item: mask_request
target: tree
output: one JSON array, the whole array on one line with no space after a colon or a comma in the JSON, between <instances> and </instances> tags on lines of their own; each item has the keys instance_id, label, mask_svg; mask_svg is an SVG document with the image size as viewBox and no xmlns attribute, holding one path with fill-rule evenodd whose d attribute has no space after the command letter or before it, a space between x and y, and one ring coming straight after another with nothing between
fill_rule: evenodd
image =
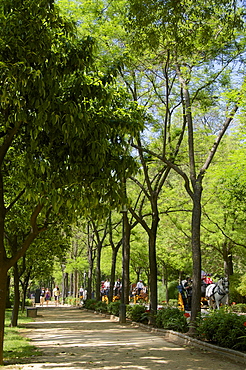
<instances>
[{"instance_id":1,"label":"tree","mask_svg":"<svg viewBox=\"0 0 246 370\"><path fill-rule=\"evenodd\" d=\"M7 0L1 5L0 24L0 36L2 47L0 52L1 84L0 118L1 122L0 161L0 272L1 276L0 289L0 365L3 361L2 354L7 278L7 271L24 255L31 244L48 226L51 213L58 214L60 209L76 207L78 201L89 183L106 198L109 179L113 183L122 176L120 170L119 156L130 165L127 156L121 157L125 150L127 134L139 131L138 109L130 104L126 110L127 96L123 91L112 86L114 70L107 74L100 74L93 70L93 43L91 38L78 39L72 23L61 17L53 1L47 0L31 1L17 1ZM24 241L13 255L8 256L4 239L6 219L11 216L11 211L21 197L32 210L29 219L29 228ZM7 205L6 196L10 182L17 184ZM22 158L18 167L17 159ZM107 180L102 187L102 180Z\"/></svg>"},{"instance_id":2,"label":"tree","mask_svg":"<svg viewBox=\"0 0 246 370\"><path fill-rule=\"evenodd\" d=\"M193 265L193 291L191 325L190 333L193 332L193 325L200 308L201 251L200 244L201 208L202 184L203 178L229 125L238 109L237 99L231 99L232 104L215 138L214 143L208 151L207 157L199 170L195 138L196 127L195 122L196 108L204 106L211 107L211 97L214 104L218 104L217 98L209 93L209 89L215 88L217 82L232 60L236 59L242 50L237 39L237 32L242 26L241 10L237 8L236 4L225 1L218 3L213 1L208 4L203 1L192 2L188 4L184 1L177 2L142 1L131 1L129 5L129 14L127 26L130 32L134 49L138 51L142 59L146 54L150 57L154 56L155 63L166 72L166 80L171 82L173 87L174 80L178 79L180 88L180 98L176 104L181 110L183 125L181 129L184 134L179 136L182 140L187 129L187 151L188 171L166 150L167 134L171 124L170 117L172 110L169 98L169 89L162 95L166 96L164 111L165 115L163 130L163 143L162 150L158 155L155 150L150 150L138 141L135 146L140 151L140 155L143 159L145 153L160 159L166 164L168 173L171 168L183 177L187 192L192 202L191 237ZM156 272L155 247L153 242L152 253L152 262L149 267L153 272L153 277ZM155 215L158 220L158 212L155 206ZM154 296L153 307L155 308L156 304ZM221 83L217 87L221 88L223 84ZM148 168L145 164L144 171Z\"/></svg>"},{"instance_id":3,"label":"tree","mask_svg":"<svg viewBox=\"0 0 246 370\"><path fill-rule=\"evenodd\" d=\"M236 135L232 133L225 140L223 148L218 154L218 163L215 163L208 172L207 177L207 184L205 190L204 199L202 227L205 231L202 240L203 244L208 247L211 253L218 253L221 257L222 262L221 269L228 278L233 274L233 256L237 256L241 249L245 247L244 238L245 240L245 191L244 187L245 179L245 151L244 142ZM207 203L206 199L211 199ZM213 268L218 268L218 265Z\"/></svg>"}]
</instances>

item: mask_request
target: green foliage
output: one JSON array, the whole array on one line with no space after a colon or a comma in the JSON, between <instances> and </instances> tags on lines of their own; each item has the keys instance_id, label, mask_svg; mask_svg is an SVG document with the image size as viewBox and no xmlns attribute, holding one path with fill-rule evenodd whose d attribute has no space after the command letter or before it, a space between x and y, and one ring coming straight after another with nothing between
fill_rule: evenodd
<instances>
[{"instance_id":1,"label":"green foliage","mask_svg":"<svg viewBox=\"0 0 246 370\"><path fill-rule=\"evenodd\" d=\"M239 286L237 288L237 292L243 296L246 296L246 274L244 274L241 278L241 282Z\"/></svg>"},{"instance_id":2,"label":"green foliage","mask_svg":"<svg viewBox=\"0 0 246 370\"><path fill-rule=\"evenodd\" d=\"M28 307L32 306L33 303L31 299L30 298L26 298L25 301L25 306L29 306Z\"/></svg>"},{"instance_id":3,"label":"green foliage","mask_svg":"<svg viewBox=\"0 0 246 370\"><path fill-rule=\"evenodd\" d=\"M236 304L232 304L232 305L228 307L228 311L230 312L239 313L246 313L246 304L240 303Z\"/></svg>"},{"instance_id":4,"label":"green foliage","mask_svg":"<svg viewBox=\"0 0 246 370\"><path fill-rule=\"evenodd\" d=\"M71 296L65 298L65 303L69 305L75 306L79 303L79 299Z\"/></svg>"},{"instance_id":5,"label":"green foliage","mask_svg":"<svg viewBox=\"0 0 246 370\"><path fill-rule=\"evenodd\" d=\"M117 302L109 302L108 306L107 307L107 311L108 313L113 315L115 316L119 316L119 311L121 302L119 301L115 301Z\"/></svg>"},{"instance_id":6,"label":"green foliage","mask_svg":"<svg viewBox=\"0 0 246 370\"><path fill-rule=\"evenodd\" d=\"M98 301L95 305L95 309L97 312L106 313L107 311L107 306L106 302Z\"/></svg>"},{"instance_id":7,"label":"green foliage","mask_svg":"<svg viewBox=\"0 0 246 370\"><path fill-rule=\"evenodd\" d=\"M184 333L188 331L188 325L186 316L185 316L183 311L181 311L177 308L167 307L160 309L157 311L156 318L156 325L158 328L162 328L168 330L172 330Z\"/></svg>"},{"instance_id":8,"label":"green foliage","mask_svg":"<svg viewBox=\"0 0 246 370\"><path fill-rule=\"evenodd\" d=\"M237 314L233 313L224 312L223 310L219 310L211 313L207 316L203 318L199 321L197 331L199 335L200 339L207 340L215 344L223 347L245 351L246 349L246 321L244 316L238 316Z\"/></svg>"},{"instance_id":9,"label":"green foliage","mask_svg":"<svg viewBox=\"0 0 246 370\"><path fill-rule=\"evenodd\" d=\"M178 302L177 298L175 299L169 299L168 303L166 302L162 302L162 306L167 307L177 308L178 306Z\"/></svg>"},{"instance_id":10,"label":"green foliage","mask_svg":"<svg viewBox=\"0 0 246 370\"><path fill-rule=\"evenodd\" d=\"M208 3L203 0L188 2L184 0L178 1L157 1L147 0L143 1L133 0L129 2L128 27L131 31L134 45L139 48L149 46L150 49L156 49L161 43L166 50L174 49L177 55L190 56L190 50L194 51L193 58L197 57L201 61L202 56L205 59L212 54L213 55L224 47L228 46L227 42L235 36L235 27L242 28L243 21L240 10L235 11L235 3L224 0L218 3L216 0L212 0ZM220 34L216 33L218 28L220 28Z\"/></svg>"},{"instance_id":11,"label":"green foliage","mask_svg":"<svg viewBox=\"0 0 246 370\"><path fill-rule=\"evenodd\" d=\"M134 305L127 305L126 308L126 317L135 322L146 322L146 308L144 305L136 304Z\"/></svg>"},{"instance_id":12,"label":"green foliage","mask_svg":"<svg viewBox=\"0 0 246 370\"><path fill-rule=\"evenodd\" d=\"M85 301L84 308L92 310L95 310L95 308L97 301L96 299L88 299Z\"/></svg>"}]
</instances>

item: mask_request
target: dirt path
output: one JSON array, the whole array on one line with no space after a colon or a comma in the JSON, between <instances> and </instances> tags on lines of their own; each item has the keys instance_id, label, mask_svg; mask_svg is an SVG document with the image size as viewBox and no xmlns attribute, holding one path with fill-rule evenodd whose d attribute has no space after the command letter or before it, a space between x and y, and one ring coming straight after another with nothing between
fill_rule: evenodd
<instances>
[{"instance_id":1,"label":"dirt path","mask_svg":"<svg viewBox=\"0 0 246 370\"><path fill-rule=\"evenodd\" d=\"M27 324L24 332L34 345L42 351L42 355L29 359L27 363L20 365L5 366L4 369L41 370L73 370L77 369L116 370L120 369L129 370L175 370L245 370L245 365L234 363L210 353L198 349L185 347L165 341L161 336L146 332L129 324L121 324L99 315L76 308L53 307L38 309L38 316L34 322Z\"/></svg>"}]
</instances>

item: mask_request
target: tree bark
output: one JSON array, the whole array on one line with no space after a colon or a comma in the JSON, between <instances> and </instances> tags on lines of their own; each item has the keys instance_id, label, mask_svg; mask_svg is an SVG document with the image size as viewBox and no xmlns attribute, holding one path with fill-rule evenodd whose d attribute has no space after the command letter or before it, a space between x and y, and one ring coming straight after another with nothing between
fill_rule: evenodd
<instances>
[{"instance_id":1,"label":"tree bark","mask_svg":"<svg viewBox=\"0 0 246 370\"><path fill-rule=\"evenodd\" d=\"M0 284L0 344L1 342L0 349L0 365L3 365L3 348L4 330L5 312L6 302L6 298L7 278L7 269L3 267L3 263L1 260L0 267L0 277L1 275Z\"/></svg>"},{"instance_id":2,"label":"tree bark","mask_svg":"<svg viewBox=\"0 0 246 370\"><path fill-rule=\"evenodd\" d=\"M127 212L123 212L123 216L124 220L123 219L124 225L124 237L123 235L124 241L123 240L124 246L123 263L124 277L123 275L124 281L124 285L123 283L124 291L124 304L129 304L129 278L130 274L129 270L130 262L130 238L131 230L127 214Z\"/></svg>"},{"instance_id":3,"label":"tree bark","mask_svg":"<svg viewBox=\"0 0 246 370\"><path fill-rule=\"evenodd\" d=\"M8 273L7 278L7 284L6 299L6 308L11 308L10 293L10 276Z\"/></svg>"},{"instance_id":4,"label":"tree bark","mask_svg":"<svg viewBox=\"0 0 246 370\"><path fill-rule=\"evenodd\" d=\"M110 286L109 299L111 302L113 298L113 292L114 284L116 279L115 278L116 262L117 256L119 249L121 243L118 243L116 247L113 247L111 244L112 250L111 268Z\"/></svg>"},{"instance_id":5,"label":"tree bark","mask_svg":"<svg viewBox=\"0 0 246 370\"><path fill-rule=\"evenodd\" d=\"M92 283L93 265L94 264L93 255L92 246L89 246L88 249L88 261L89 265L88 276L88 286L87 288L88 296L89 300L92 296ZM85 288L86 290L86 287Z\"/></svg>"},{"instance_id":6,"label":"tree bark","mask_svg":"<svg viewBox=\"0 0 246 370\"><path fill-rule=\"evenodd\" d=\"M14 304L12 312L11 321L11 327L17 327L18 323L18 316L20 303L20 299L19 280L19 276L18 265L19 264L15 263L14 268Z\"/></svg>"},{"instance_id":7,"label":"tree bark","mask_svg":"<svg viewBox=\"0 0 246 370\"><path fill-rule=\"evenodd\" d=\"M30 269L26 276L25 277L24 281L22 285L23 293L21 305L21 309L23 313L24 312L25 306L27 295L27 291L29 283L31 272L31 267Z\"/></svg>"},{"instance_id":8,"label":"tree bark","mask_svg":"<svg viewBox=\"0 0 246 370\"><path fill-rule=\"evenodd\" d=\"M100 297L101 279L101 257L102 245L101 243L97 245L97 249L96 266L96 300L99 301L100 301L101 297Z\"/></svg>"},{"instance_id":9,"label":"tree bark","mask_svg":"<svg viewBox=\"0 0 246 370\"><path fill-rule=\"evenodd\" d=\"M201 308L200 302L201 298L201 258L200 237L201 215L201 199L202 189L201 180L196 182L195 186L193 187L194 191L193 201L192 218L192 249L193 271L192 295L191 310L191 318L190 325L189 334L193 334L195 331L195 324L196 318Z\"/></svg>"}]
</instances>

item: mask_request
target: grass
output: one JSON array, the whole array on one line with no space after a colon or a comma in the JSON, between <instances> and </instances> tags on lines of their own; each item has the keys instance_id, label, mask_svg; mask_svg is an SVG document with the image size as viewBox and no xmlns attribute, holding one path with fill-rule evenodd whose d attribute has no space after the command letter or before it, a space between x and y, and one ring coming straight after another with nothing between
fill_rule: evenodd
<instances>
[{"instance_id":1,"label":"grass","mask_svg":"<svg viewBox=\"0 0 246 370\"><path fill-rule=\"evenodd\" d=\"M30 345L28 340L20 334L20 327L23 327L23 324L27 323L32 321L32 318L26 318L26 312L22 313L20 311L19 315L18 326L17 328L13 328L8 325L10 325L12 310L7 308L5 316L5 322L4 345L4 354L3 352L4 359L4 363L7 364L22 363L24 359L30 357L37 356L41 354L34 346Z\"/></svg>"}]
</instances>

